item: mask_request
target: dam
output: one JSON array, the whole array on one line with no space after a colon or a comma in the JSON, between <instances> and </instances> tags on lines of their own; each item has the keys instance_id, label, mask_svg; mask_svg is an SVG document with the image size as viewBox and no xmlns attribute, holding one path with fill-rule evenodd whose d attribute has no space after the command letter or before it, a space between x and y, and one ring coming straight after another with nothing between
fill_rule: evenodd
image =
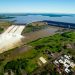
<instances>
[{"instance_id":1,"label":"dam","mask_svg":"<svg viewBox=\"0 0 75 75\"><path fill-rule=\"evenodd\" d=\"M21 39L24 38L21 34L23 30L25 27L25 25L13 25L9 27L4 33L0 34L0 53L2 53L6 51L16 47L21 43Z\"/></svg>"}]
</instances>

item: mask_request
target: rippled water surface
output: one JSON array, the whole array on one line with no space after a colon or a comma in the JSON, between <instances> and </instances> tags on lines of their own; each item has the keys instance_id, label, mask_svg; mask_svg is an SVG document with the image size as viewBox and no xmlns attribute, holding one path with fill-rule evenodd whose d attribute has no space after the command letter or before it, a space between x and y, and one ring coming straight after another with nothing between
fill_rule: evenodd
<instances>
[{"instance_id":1,"label":"rippled water surface","mask_svg":"<svg viewBox=\"0 0 75 75\"><path fill-rule=\"evenodd\" d=\"M20 14L20 15L15 14L11 15L13 14L7 14L8 16L13 16L15 18L5 19L0 19L1 20L5 20L14 21L15 19L15 23L29 23L37 21L49 20L56 21L64 22L75 23L75 15L73 14L71 14L67 16L61 15L59 17L59 13L56 17L55 13L54 15L50 14L42 14L44 15L40 14L26 14L28 15L24 14ZM6 14L5 14L5 15L6 15Z\"/></svg>"}]
</instances>

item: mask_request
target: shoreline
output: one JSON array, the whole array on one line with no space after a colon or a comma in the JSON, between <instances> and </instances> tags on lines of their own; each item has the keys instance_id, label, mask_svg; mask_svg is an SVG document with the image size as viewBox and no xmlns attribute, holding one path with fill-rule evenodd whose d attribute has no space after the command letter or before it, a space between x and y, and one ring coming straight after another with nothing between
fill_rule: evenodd
<instances>
[{"instance_id":1,"label":"shoreline","mask_svg":"<svg viewBox=\"0 0 75 75\"><path fill-rule=\"evenodd\" d=\"M26 43L26 44L32 41L36 40L40 38L46 37L56 34L56 33L59 29L59 27L48 26L50 27L43 29L42 29L38 31L27 33L26 33L22 35L25 36L24 43ZM62 27L61 30L63 29Z\"/></svg>"},{"instance_id":2,"label":"shoreline","mask_svg":"<svg viewBox=\"0 0 75 75\"><path fill-rule=\"evenodd\" d=\"M75 23L62 22L57 21L45 20L40 22L45 22L49 25L60 27L72 29L75 29Z\"/></svg>"}]
</instances>

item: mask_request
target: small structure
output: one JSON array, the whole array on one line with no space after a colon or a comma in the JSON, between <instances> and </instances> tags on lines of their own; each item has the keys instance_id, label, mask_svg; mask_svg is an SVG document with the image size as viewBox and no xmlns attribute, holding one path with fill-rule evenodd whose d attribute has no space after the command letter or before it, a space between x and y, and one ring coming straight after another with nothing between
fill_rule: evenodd
<instances>
[{"instance_id":1,"label":"small structure","mask_svg":"<svg viewBox=\"0 0 75 75\"><path fill-rule=\"evenodd\" d=\"M48 62L42 57L38 58L40 59L40 61L44 64Z\"/></svg>"}]
</instances>

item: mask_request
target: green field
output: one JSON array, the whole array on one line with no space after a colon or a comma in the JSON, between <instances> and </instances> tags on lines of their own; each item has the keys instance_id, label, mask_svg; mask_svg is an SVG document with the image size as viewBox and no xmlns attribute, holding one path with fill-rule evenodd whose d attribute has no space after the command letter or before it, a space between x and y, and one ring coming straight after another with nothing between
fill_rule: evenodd
<instances>
[{"instance_id":1,"label":"green field","mask_svg":"<svg viewBox=\"0 0 75 75\"><path fill-rule=\"evenodd\" d=\"M1 34L4 30L5 29L0 27L0 32Z\"/></svg>"},{"instance_id":2,"label":"green field","mask_svg":"<svg viewBox=\"0 0 75 75\"><path fill-rule=\"evenodd\" d=\"M43 29L47 28L47 25L37 26L39 25L33 26L32 24L28 24L25 29L24 29L22 33L25 34L26 33L33 32Z\"/></svg>"},{"instance_id":3,"label":"green field","mask_svg":"<svg viewBox=\"0 0 75 75\"><path fill-rule=\"evenodd\" d=\"M37 65L37 62L39 58L39 57L43 56L44 57L48 60L47 58L47 54L43 53L46 51L44 50L48 50L53 53L57 53L55 52L60 53L62 51L65 53L69 53L74 56L75 52L72 47L72 49L66 47L68 46L65 45L70 44L74 44L75 42L75 31L69 31L71 32L66 32L61 34L59 33L55 34L55 35L43 38L38 39L27 44L27 45L31 45L32 47L32 49L28 51L18 55L13 58L13 59L9 56L11 60L8 59L8 57L5 58L0 65L1 66L2 66L2 70L4 67L5 71L8 71L10 69L14 71L16 72L14 73L19 72L19 74L16 75L19 75L20 73L21 71L19 70L24 70L29 74L30 74L36 69L40 66ZM10 51L9 54L10 56ZM1 67L0 68L1 70Z\"/></svg>"},{"instance_id":4,"label":"green field","mask_svg":"<svg viewBox=\"0 0 75 75\"><path fill-rule=\"evenodd\" d=\"M63 46L69 43L75 42L75 32L66 32L62 34L60 34L58 33L52 36L43 38L35 41L33 41L29 44L32 45L35 49L36 50L40 50L41 48L41 51L47 49L48 49L53 52L60 52L62 50Z\"/></svg>"}]
</instances>

